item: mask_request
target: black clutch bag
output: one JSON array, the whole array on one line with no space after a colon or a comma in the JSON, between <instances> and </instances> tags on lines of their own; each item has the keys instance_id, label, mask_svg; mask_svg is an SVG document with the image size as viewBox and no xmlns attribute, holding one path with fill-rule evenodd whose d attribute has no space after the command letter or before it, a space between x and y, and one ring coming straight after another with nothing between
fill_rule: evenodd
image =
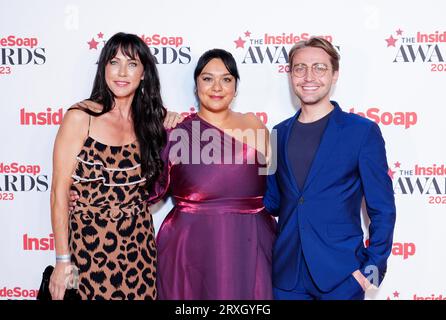
<instances>
[{"instance_id":1,"label":"black clutch bag","mask_svg":"<svg viewBox=\"0 0 446 320\"><path fill-rule=\"evenodd\" d=\"M49 290L49 283L51 275L54 269L53 265L48 265L45 269L43 273L42 280L38 293L37 298L37 300L41 300L48 301L53 299ZM67 289L64 296L64 300L81 300L81 298L77 290L75 289Z\"/></svg>"}]
</instances>

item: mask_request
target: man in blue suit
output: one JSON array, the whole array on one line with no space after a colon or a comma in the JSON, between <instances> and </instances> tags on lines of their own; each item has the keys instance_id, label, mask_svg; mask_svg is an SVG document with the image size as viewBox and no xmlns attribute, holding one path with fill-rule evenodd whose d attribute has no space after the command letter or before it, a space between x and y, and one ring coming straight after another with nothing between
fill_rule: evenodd
<instances>
[{"instance_id":1,"label":"man in blue suit","mask_svg":"<svg viewBox=\"0 0 446 320\"><path fill-rule=\"evenodd\" d=\"M292 117L275 126L277 134L277 171L268 177L268 186L264 201L266 208L278 218L278 233L273 255L273 275L274 295L276 299L315 299L320 300L337 299L364 299L365 290L371 285L379 286L386 272L387 260L391 250L396 213L392 184L388 174L385 146L379 127L375 123L357 115L343 112L336 102L330 100L330 90L338 79L339 55L330 42L316 37L298 43L290 50L289 57L291 82L295 93L301 102L301 109ZM364 246L361 222L361 204L364 197L369 219L369 247Z\"/></svg>"}]
</instances>

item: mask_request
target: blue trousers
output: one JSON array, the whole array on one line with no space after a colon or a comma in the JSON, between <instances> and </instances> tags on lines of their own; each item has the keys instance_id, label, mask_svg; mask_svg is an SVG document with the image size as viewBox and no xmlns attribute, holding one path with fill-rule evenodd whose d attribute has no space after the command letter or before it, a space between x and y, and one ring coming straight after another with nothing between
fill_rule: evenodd
<instances>
[{"instance_id":1,"label":"blue trousers","mask_svg":"<svg viewBox=\"0 0 446 320\"><path fill-rule=\"evenodd\" d=\"M361 286L353 276L352 274L331 291L329 292L322 292L317 286L312 278L310 273L302 251L299 254L299 271L297 285L291 290L284 290L274 286L273 289L274 299L279 300L364 300L365 293Z\"/></svg>"}]
</instances>

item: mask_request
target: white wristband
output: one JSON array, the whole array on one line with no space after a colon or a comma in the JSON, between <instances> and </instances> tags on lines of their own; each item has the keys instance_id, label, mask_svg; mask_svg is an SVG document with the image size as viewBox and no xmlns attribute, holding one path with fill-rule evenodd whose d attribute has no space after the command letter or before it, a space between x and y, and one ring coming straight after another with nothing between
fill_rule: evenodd
<instances>
[{"instance_id":1,"label":"white wristband","mask_svg":"<svg viewBox=\"0 0 446 320\"><path fill-rule=\"evenodd\" d=\"M67 254L63 255L56 255L56 262L71 262L71 256L70 254Z\"/></svg>"}]
</instances>

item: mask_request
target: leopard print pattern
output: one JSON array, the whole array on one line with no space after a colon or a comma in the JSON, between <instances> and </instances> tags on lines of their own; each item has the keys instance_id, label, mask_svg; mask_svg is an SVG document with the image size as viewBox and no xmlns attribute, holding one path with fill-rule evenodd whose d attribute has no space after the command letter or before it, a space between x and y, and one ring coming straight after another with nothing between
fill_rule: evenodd
<instances>
[{"instance_id":1,"label":"leopard print pattern","mask_svg":"<svg viewBox=\"0 0 446 320\"><path fill-rule=\"evenodd\" d=\"M139 149L136 143L123 146L107 146L88 136L78 157L75 170L72 176L74 180L72 189L77 191L80 196L75 208L69 215L69 244L73 262L79 275L78 286L81 297L86 300L116 299L137 300L157 298L156 283L156 260L157 256L152 217L147 208L148 193L144 186L145 179L141 178L140 167Z\"/></svg>"}]
</instances>

